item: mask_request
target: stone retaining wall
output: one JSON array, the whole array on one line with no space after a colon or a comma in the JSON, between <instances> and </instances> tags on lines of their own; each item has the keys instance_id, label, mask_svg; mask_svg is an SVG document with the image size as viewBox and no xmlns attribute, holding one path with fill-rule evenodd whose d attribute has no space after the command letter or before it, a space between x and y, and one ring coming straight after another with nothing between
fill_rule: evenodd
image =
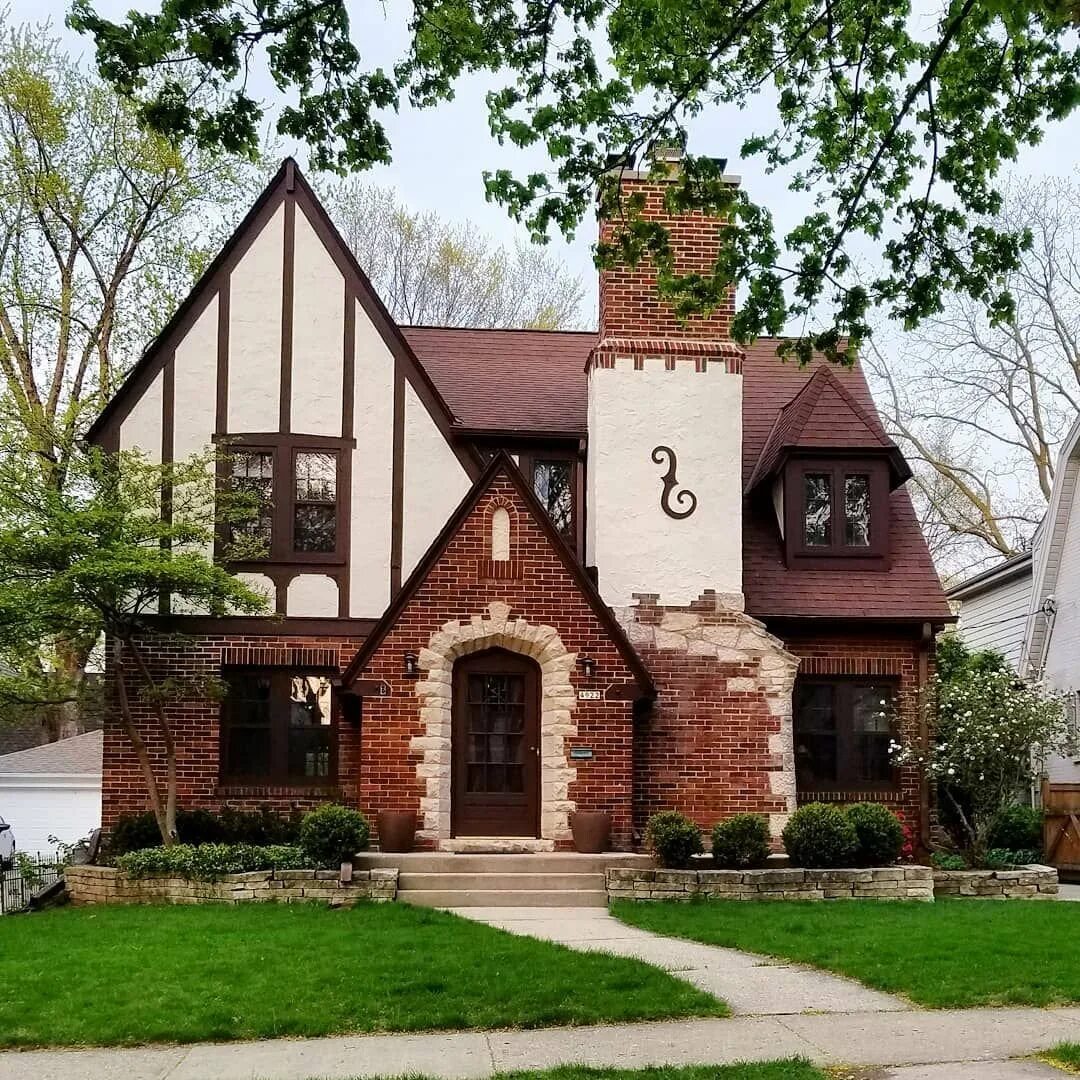
<instances>
[{"instance_id":1,"label":"stone retaining wall","mask_svg":"<svg viewBox=\"0 0 1080 1080\"><path fill-rule=\"evenodd\" d=\"M979 898L990 899L1056 899L1059 889L1058 871L1054 868L1037 863L1012 870L996 870L934 871L934 895L940 897Z\"/></svg>"},{"instance_id":2,"label":"stone retaining wall","mask_svg":"<svg viewBox=\"0 0 1080 1080\"><path fill-rule=\"evenodd\" d=\"M354 869L352 882L342 884L338 871L293 870L261 871L225 875L221 880L209 882L177 877L151 877L131 879L115 867L85 866L67 866L64 876L70 901L77 905L112 903L239 903L269 901L328 903L331 907L349 906L363 900L392 901L396 898L398 875L397 868Z\"/></svg>"},{"instance_id":3,"label":"stone retaining wall","mask_svg":"<svg viewBox=\"0 0 1080 1080\"><path fill-rule=\"evenodd\" d=\"M745 900L822 900L861 899L934 901L934 871L922 865L880 868L820 870L805 869L723 870L643 870L613 867L606 870L608 899L662 900L689 900L693 898Z\"/></svg>"}]
</instances>

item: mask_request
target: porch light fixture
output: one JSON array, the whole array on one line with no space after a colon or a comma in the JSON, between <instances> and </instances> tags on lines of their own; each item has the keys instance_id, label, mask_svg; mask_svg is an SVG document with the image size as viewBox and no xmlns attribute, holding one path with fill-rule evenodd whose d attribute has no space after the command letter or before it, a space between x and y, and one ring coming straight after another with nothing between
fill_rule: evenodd
<instances>
[{"instance_id":1,"label":"porch light fixture","mask_svg":"<svg viewBox=\"0 0 1080 1080\"><path fill-rule=\"evenodd\" d=\"M591 656L580 656L576 662L581 670L584 677L590 679L595 675L596 669L596 662Z\"/></svg>"},{"instance_id":2,"label":"porch light fixture","mask_svg":"<svg viewBox=\"0 0 1080 1080\"><path fill-rule=\"evenodd\" d=\"M404 652L403 661L403 667L404 675L408 677L413 677L419 675L418 656L415 652Z\"/></svg>"}]
</instances>

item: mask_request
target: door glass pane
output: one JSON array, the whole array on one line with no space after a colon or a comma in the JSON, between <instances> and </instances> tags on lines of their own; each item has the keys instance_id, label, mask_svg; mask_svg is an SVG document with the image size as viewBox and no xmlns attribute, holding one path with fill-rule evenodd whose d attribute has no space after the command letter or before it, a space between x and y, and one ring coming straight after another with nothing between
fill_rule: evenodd
<instances>
[{"instance_id":1,"label":"door glass pane","mask_svg":"<svg viewBox=\"0 0 1080 1080\"><path fill-rule=\"evenodd\" d=\"M572 462L568 460L541 460L535 462L533 472L533 485L535 494L548 513L557 530L568 539L573 539L572 499Z\"/></svg>"},{"instance_id":2,"label":"door glass pane","mask_svg":"<svg viewBox=\"0 0 1080 1080\"><path fill-rule=\"evenodd\" d=\"M494 793L523 790L523 771L525 707L525 678L520 674L470 673L467 680L466 693L468 756L466 785L469 792Z\"/></svg>"},{"instance_id":3,"label":"door glass pane","mask_svg":"<svg viewBox=\"0 0 1080 1080\"><path fill-rule=\"evenodd\" d=\"M332 552L336 549L337 499L337 454L305 451L295 455L294 526L294 550L302 552Z\"/></svg>"},{"instance_id":4,"label":"door glass pane","mask_svg":"<svg viewBox=\"0 0 1080 1080\"><path fill-rule=\"evenodd\" d=\"M227 694L222 708L223 738L223 774L231 777L260 778L271 773L271 681L268 675L236 673L227 676Z\"/></svg>"},{"instance_id":5,"label":"door glass pane","mask_svg":"<svg viewBox=\"0 0 1080 1080\"><path fill-rule=\"evenodd\" d=\"M273 498L273 452L237 450L230 455L229 463L233 490L243 498L243 505L237 510L243 510L246 520L232 525L233 536L253 539L268 548L271 542Z\"/></svg>"},{"instance_id":6,"label":"door glass pane","mask_svg":"<svg viewBox=\"0 0 1080 1080\"><path fill-rule=\"evenodd\" d=\"M837 759L838 743L835 687L831 684L798 682L796 689L794 721L797 785L804 790L835 784L837 777Z\"/></svg>"},{"instance_id":7,"label":"door glass pane","mask_svg":"<svg viewBox=\"0 0 1080 1080\"><path fill-rule=\"evenodd\" d=\"M329 679L321 675L296 674L291 677L290 685L288 745L288 773L291 778L324 778L331 776L332 715L331 685Z\"/></svg>"},{"instance_id":8,"label":"door glass pane","mask_svg":"<svg viewBox=\"0 0 1080 1080\"><path fill-rule=\"evenodd\" d=\"M888 749L891 738L891 720L893 708L893 690L888 684L869 684L852 687L852 726L854 745L853 782L876 783L888 782L893 778Z\"/></svg>"},{"instance_id":9,"label":"door glass pane","mask_svg":"<svg viewBox=\"0 0 1080 1080\"><path fill-rule=\"evenodd\" d=\"M845 476L845 545L853 547L867 547L870 542L870 477L865 474L853 474Z\"/></svg>"},{"instance_id":10,"label":"door glass pane","mask_svg":"<svg viewBox=\"0 0 1080 1080\"><path fill-rule=\"evenodd\" d=\"M829 546L832 542L832 505L831 476L826 473L806 473L804 477L804 544L809 547L820 547Z\"/></svg>"}]
</instances>

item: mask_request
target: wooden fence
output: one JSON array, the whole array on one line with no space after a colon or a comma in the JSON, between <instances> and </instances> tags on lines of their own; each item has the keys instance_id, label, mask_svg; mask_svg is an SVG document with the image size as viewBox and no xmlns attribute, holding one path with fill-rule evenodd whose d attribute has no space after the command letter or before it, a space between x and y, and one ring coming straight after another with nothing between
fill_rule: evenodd
<instances>
[{"instance_id":1,"label":"wooden fence","mask_svg":"<svg viewBox=\"0 0 1080 1080\"><path fill-rule=\"evenodd\" d=\"M1044 833L1044 846L1048 862L1060 871L1080 874L1080 784L1043 782L1042 801L1045 814Z\"/></svg>"}]
</instances>

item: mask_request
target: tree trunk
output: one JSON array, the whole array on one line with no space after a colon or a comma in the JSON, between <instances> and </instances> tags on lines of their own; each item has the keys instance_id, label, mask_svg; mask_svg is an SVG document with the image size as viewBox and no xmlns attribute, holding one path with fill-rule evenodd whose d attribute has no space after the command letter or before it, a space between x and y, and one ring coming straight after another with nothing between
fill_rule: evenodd
<instances>
[{"instance_id":1,"label":"tree trunk","mask_svg":"<svg viewBox=\"0 0 1080 1080\"><path fill-rule=\"evenodd\" d=\"M148 751L132 715L128 690L124 643L117 638L113 648L114 672L119 710L126 733L135 751L146 783L152 809L165 846L171 846L175 839L175 795L173 802L171 825L167 809L162 803L160 788L149 757ZM175 793L175 757L172 766L173 789Z\"/></svg>"},{"instance_id":2,"label":"tree trunk","mask_svg":"<svg viewBox=\"0 0 1080 1080\"><path fill-rule=\"evenodd\" d=\"M154 707L154 711L165 748L167 774L165 816L166 828L169 838L167 845L175 842L177 835L176 817L177 807L177 776L175 739L165 712L164 702L156 690L156 683L136 642L131 639L128 646L135 660Z\"/></svg>"}]
</instances>

